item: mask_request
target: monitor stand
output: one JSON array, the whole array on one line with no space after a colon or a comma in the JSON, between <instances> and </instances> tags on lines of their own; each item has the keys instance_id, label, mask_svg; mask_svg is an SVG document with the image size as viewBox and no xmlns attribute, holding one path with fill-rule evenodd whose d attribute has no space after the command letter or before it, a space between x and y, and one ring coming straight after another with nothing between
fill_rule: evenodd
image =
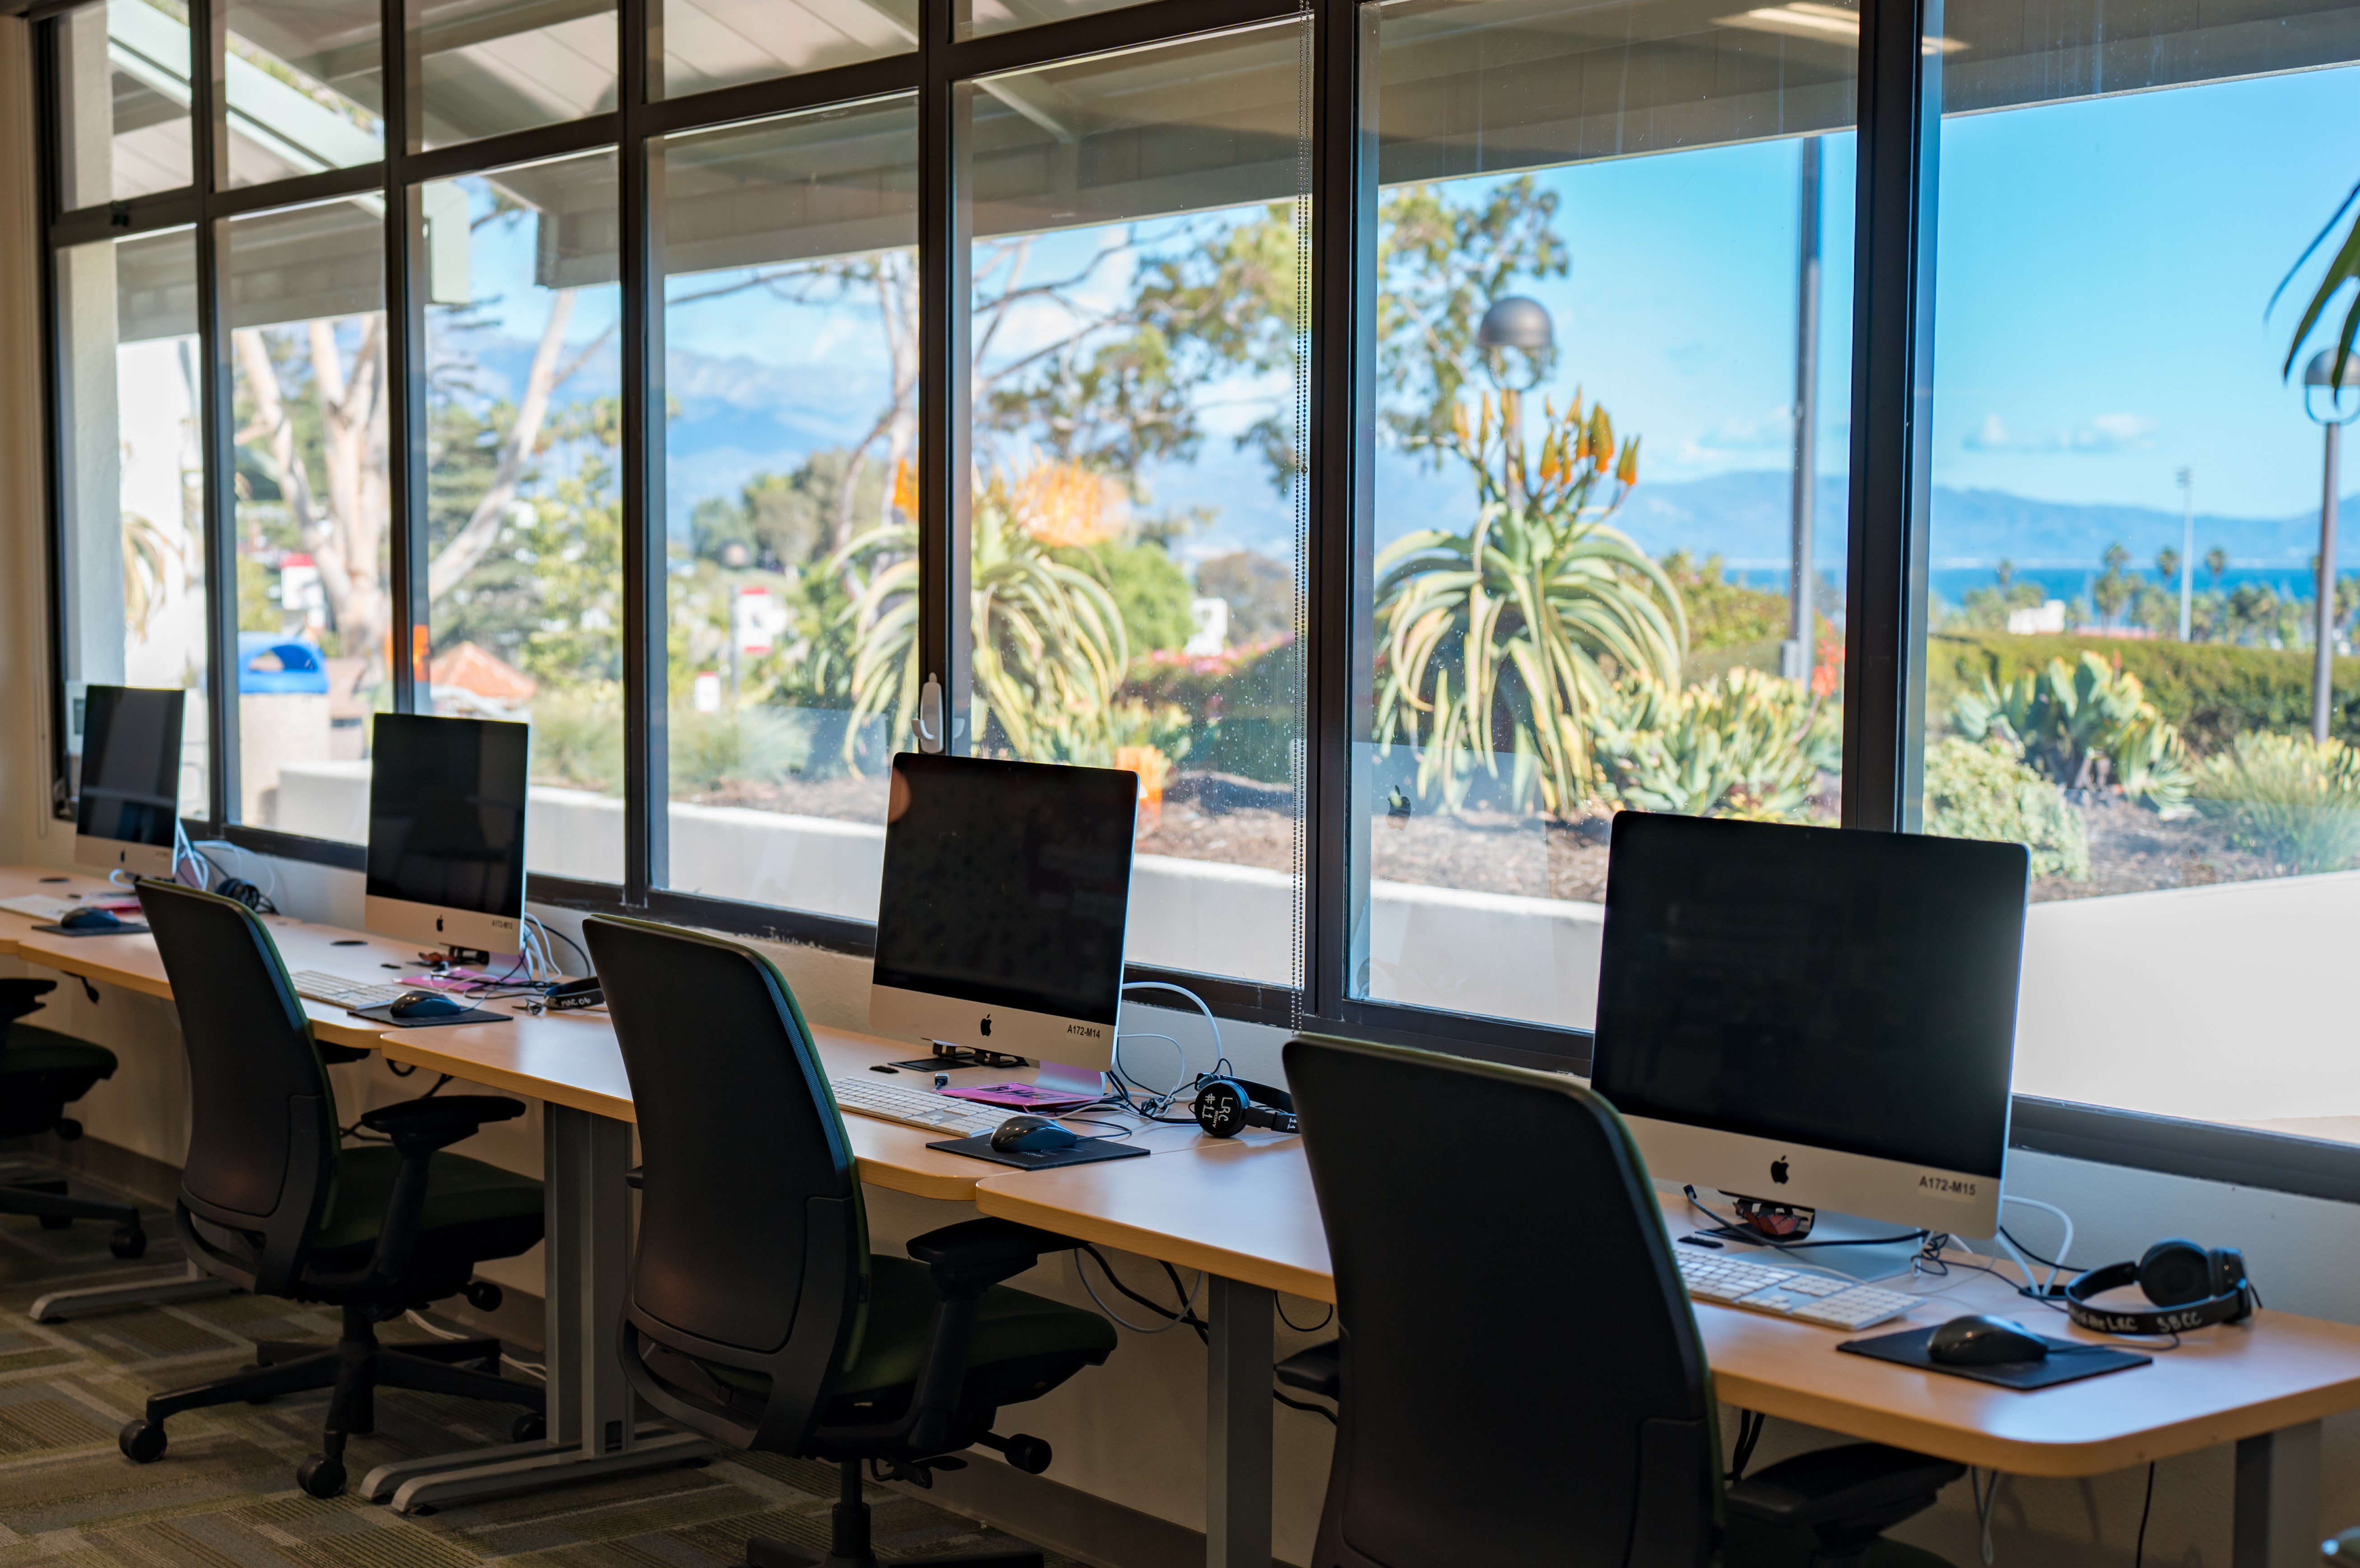
<instances>
[{"instance_id":1,"label":"monitor stand","mask_svg":"<svg viewBox=\"0 0 2360 1568\"><path fill-rule=\"evenodd\" d=\"M1907 1228L1889 1222L1823 1210L1817 1211L1808 1242L1835 1242L1844 1245L1804 1247L1798 1250L1783 1250L1765 1245L1758 1246L1712 1226L1698 1226L1695 1233L1723 1240L1726 1256L1768 1266L1789 1266L1821 1271L1866 1283L1907 1274L1920 1246L1916 1240L1868 1246L1869 1238L1892 1237Z\"/></svg>"},{"instance_id":2,"label":"monitor stand","mask_svg":"<svg viewBox=\"0 0 2360 1568\"><path fill-rule=\"evenodd\" d=\"M1034 1085L1043 1091L1059 1094L1067 1094L1093 1100L1102 1097L1106 1094L1104 1075L1100 1071L1043 1060L1039 1064Z\"/></svg>"}]
</instances>

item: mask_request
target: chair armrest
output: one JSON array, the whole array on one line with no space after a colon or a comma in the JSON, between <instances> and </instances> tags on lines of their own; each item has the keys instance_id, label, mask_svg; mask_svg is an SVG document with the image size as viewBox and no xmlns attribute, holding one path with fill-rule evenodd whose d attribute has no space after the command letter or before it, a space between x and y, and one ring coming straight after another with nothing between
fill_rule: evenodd
<instances>
[{"instance_id":1,"label":"chair armrest","mask_svg":"<svg viewBox=\"0 0 2360 1568\"><path fill-rule=\"evenodd\" d=\"M1289 1387L1330 1399L1338 1399L1340 1387L1340 1340L1332 1340L1305 1349L1277 1363L1274 1371L1278 1381Z\"/></svg>"},{"instance_id":2,"label":"chair armrest","mask_svg":"<svg viewBox=\"0 0 2360 1568\"><path fill-rule=\"evenodd\" d=\"M365 1048L344 1046L314 1038L316 1051L322 1063L328 1065L344 1064L365 1061L377 1053Z\"/></svg>"},{"instance_id":3,"label":"chair armrest","mask_svg":"<svg viewBox=\"0 0 2360 1568\"><path fill-rule=\"evenodd\" d=\"M493 1095L455 1095L421 1098L367 1111L360 1118L361 1125L389 1138L403 1152L441 1149L469 1137L487 1123L512 1119L523 1115L524 1105L517 1100Z\"/></svg>"},{"instance_id":4,"label":"chair armrest","mask_svg":"<svg viewBox=\"0 0 2360 1568\"><path fill-rule=\"evenodd\" d=\"M1940 1488L1966 1474L1961 1465L1882 1444L1852 1443L1819 1450L1785 1460L1728 1487L1724 1500L1730 1511L1780 1527L1809 1527L1887 1515L1900 1508L1895 1522L1931 1502Z\"/></svg>"},{"instance_id":5,"label":"chair armrest","mask_svg":"<svg viewBox=\"0 0 2360 1568\"><path fill-rule=\"evenodd\" d=\"M0 979L0 1031L4 1031L7 1024L39 1010L45 1004L40 999L56 987L57 982L22 978Z\"/></svg>"},{"instance_id":6,"label":"chair armrest","mask_svg":"<svg viewBox=\"0 0 2360 1568\"><path fill-rule=\"evenodd\" d=\"M1004 1219L986 1217L952 1225L911 1239L906 1247L909 1258L930 1266L938 1288L947 1300L977 1296L989 1287L1033 1267L1043 1253L1071 1250L1082 1245L1072 1238Z\"/></svg>"}]
</instances>

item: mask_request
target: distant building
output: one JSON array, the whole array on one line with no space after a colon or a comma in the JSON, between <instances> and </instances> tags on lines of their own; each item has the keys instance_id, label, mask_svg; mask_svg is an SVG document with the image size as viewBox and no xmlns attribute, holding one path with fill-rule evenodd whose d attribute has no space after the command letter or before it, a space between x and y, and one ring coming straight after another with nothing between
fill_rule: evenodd
<instances>
[{"instance_id":1,"label":"distant building","mask_svg":"<svg viewBox=\"0 0 2360 1568\"><path fill-rule=\"evenodd\" d=\"M2043 633L2061 633L2066 629L2067 605L2063 600L2049 599L2038 606L2012 610L2008 615L2007 629L2013 635L2032 635Z\"/></svg>"}]
</instances>

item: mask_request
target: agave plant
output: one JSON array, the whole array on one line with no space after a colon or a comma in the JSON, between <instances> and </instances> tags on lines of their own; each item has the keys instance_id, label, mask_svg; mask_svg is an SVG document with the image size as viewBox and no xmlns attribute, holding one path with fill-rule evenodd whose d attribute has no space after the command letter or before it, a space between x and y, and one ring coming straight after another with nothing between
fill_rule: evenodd
<instances>
[{"instance_id":1,"label":"agave plant","mask_svg":"<svg viewBox=\"0 0 2360 1568\"><path fill-rule=\"evenodd\" d=\"M1742 667L1684 691L1675 691L1646 676L1627 677L1610 701L1591 710L1588 719L1607 803L1642 811L1774 821L1806 820L1820 773L1841 769L1841 721L1833 710L1797 683Z\"/></svg>"},{"instance_id":2,"label":"agave plant","mask_svg":"<svg viewBox=\"0 0 2360 1568\"><path fill-rule=\"evenodd\" d=\"M2333 737L2319 743L2305 735L2250 732L2237 735L2230 750L2206 759L2195 771L2196 809L2206 817L2225 822L2239 844L2305 874L2349 869L2360 861L2360 751Z\"/></svg>"},{"instance_id":3,"label":"agave plant","mask_svg":"<svg viewBox=\"0 0 2360 1568\"><path fill-rule=\"evenodd\" d=\"M1088 556L1044 540L1027 498L1045 487L995 475L975 496L972 511L971 618L974 735L1021 757L1054 761L1096 760L1109 754L1111 711L1131 655L1120 609ZM896 523L851 539L828 565L830 573L866 569L869 575L843 616L853 631L853 722L847 730L846 761L866 719L890 713L890 734L908 734L925 674L919 667L917 533L913 525Z\"/></svg>"},{"instance_id":4,"label":"agave plant","mask_svg":"<svg viewBox=\"0 0 2360 1568\"><path fill-rule=\"evenodd\" d=\"M1469 463L1478 485L1478 512L1467 531L1423 530L1404 537L1379 554L1376 617L1379 637L1374 738L1382 752L1404 736L1418 757L1416 783L1421 798L1438 789L1447 810L1459 810L1479 774L1498 778L1501 754L1512 757L1511 798L1523 810L1536 797L1546 813L1568 818L1597 788L1587 716L1612 700L1616 679L1635 674L1677 688L1688 635L1681 597L1664 571L1608 520L1637 481L1637 437L1618 445L1602 406L1584 417L1579 394L1562 419L1549 407L1536 472L1487 395L1471 418L1462 404L1444 445Z\"/></svg>"},{"instance_id":5,"label":"agave plant","mask_svg":"<svg viewBox=\"0 0 2360 1568\"><path fill-rule=\"evenodd\" d=\"M1969 742L1996 741L2063 789L2087 789L2097 780L2097 765L2103 757L2127 797L2171 816L2185 811L2191 783L2185 748L2177 727L2163 720L2137 678L2086 650L2073 667L2055 658L2045 670L2024 672L2000 689L1985 675L1980 691L1964 693L1952 703L1952 727Z\"/></svg>"}]
</instances>

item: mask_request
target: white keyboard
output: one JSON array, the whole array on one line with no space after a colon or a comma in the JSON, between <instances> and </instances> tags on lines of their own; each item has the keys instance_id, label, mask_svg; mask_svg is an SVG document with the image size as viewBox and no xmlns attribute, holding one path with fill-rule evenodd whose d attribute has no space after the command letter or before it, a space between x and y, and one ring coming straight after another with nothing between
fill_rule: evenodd
<instances>
[{"instance_id":1,"label":"white keyboard","mask_svg":"<svg viewBox=\"0 0 2360 1568\"><path fill-rule=\"evenodd\" d=\"M859 1073L831 1079L831 1086L840 1109L942 1134L945 1138L966 1138L991 1133L1016 1112L1001 1107L983 1105L882 1081L877 1074Z\"/></svg>"},{"instance_id":2,"label":"white keyboard","mask_svg":"<svg viewBox=\"0 0 2360 1568\"><path fill-rule=\"evenodd\" d=\"M27 895L0 900L0 909L38 920L54 923L80 906L41 895Z\"/></svg>"},{"instance_id":3,"label":"white keyboard","mask_svg":"<svg viewBox=\"0 0 2360 1568\"><path fill-rule=\"evenodd\" d=\"M1797 1270L1752 1262L1676 1244L1672 1249L1690 1297L1790 1317L1847 1330L1858 1330L1908 1312L1919 1297Z\"/></svg>"},{"instance_id":4,"label":"white keyboard","mask_svg":"<svg viewBox=\"0 0 2360 1568\"><path fill-rule=\"evenodd\" d=\"M355 980L322 971L301 969L290 975L298 995L306 999L355 1010L390 1004L416 987L369 981Z\"/></svg>"}]
</instances>

